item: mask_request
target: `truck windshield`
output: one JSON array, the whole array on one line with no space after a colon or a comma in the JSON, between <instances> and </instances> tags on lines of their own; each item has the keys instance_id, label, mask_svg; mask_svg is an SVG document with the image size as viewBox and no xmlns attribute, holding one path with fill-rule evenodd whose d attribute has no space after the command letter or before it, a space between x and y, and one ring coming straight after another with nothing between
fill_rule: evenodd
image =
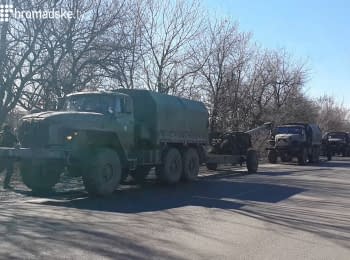
<instances>
[{"instance_id":1,"label":"truck windshield","mask_svg":"<svg viewBox=\"0 0 350 260\"><path fill-rule=\"evenodd\" d=\"M303 133L303 128L299 127L277 127L276 132L276 134L297 134L302 135Z\"/></svg>"},{"instance_id":2,"label":"truck windshield","mask_svg":"<svg viewBox=\"0 0 350 260\"><path fill-rule=\"evenodd\" d=\"M88 94L84 95L81 94L68 97L65 103L63 110L68 111L94 112L105 114L112 114L121 112L121 104L120 99L115 96L108 95L94 94Z\"/></svg>"},{"instance_id":3,"label":"truck windshield","mask_svg":"<svg viewBox=\"0 0 350 260\"><path fill-rule=\"evenodd\" d=\"M345 140L346 139L346 135L345 134L337 133L333 133L335 134L330 134L328 135L328 139L341 139Z\"/></svg>"}]
</instances>

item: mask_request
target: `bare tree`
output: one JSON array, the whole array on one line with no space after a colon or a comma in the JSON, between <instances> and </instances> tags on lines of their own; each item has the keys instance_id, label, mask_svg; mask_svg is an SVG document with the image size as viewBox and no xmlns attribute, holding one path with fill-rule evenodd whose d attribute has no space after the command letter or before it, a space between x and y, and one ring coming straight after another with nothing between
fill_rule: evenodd
<instances>
[{"instance_id":1,"label":"bare tree","mask_svg":"<svg viewBox=\"0 0 350 260\"><path fill-rule=\"evenodd\" d=\"M239 32L237 25L227 20L220 20L222 21L209 22L207 33L202 36L198 50L196 52L196 57L198 64L204 64L200 68L200 83L208 98L207 102L210 112L210 129L213 131L218 128L223 128L218 126L219 122L222 122L222 118L226 112L224 111L229 105L236 104L238 98L237 91L232 90L239 88L243 77L243 68L245 64L246 52L246 47L249 40L249 35Z\"/></svg>"},{"instance_id":2,"label":"bare tree","mask_svg":"<svg viewBox=\"0 0 350 260\"><path fill-rule=\"evenodd\" d=\"M45 69L40 71L40 77L34 80L38 87L34 89L36 94L36 99L27 100L25 94L20 104L27 109L33 106L43 109L49 109L53 101L74 91L78 91L88 87L93 88L104 87L108 73L111 69L118 62L116 53L120 52L126 47L121 44L122 35L111 40L111 35L116 36L116 32L122 22L124 7L124 2L111 1L92 1L81 0L73 2L67 1L54 1L55 7L64 8L80 14L70 19L52 20L41 30L39 38L40 44L45 46L45 54L49 62ZM29 88L27 92L33 92L33 88Z\"/></svg>"},{"instance_id":3,"label":"bare tree","mask_svg":"<svg viewBox=\"0 0 350 260\"><path fill-rule=\"evenodd\" d=\"M39 37L40 33L46 24L46 20L28 19L13 20L11 17L8 22L2 22L0 25L0 123L4 122L11 110L15 108L22 96L24 90L31 82L35 78L39 76L39 72L48 64L48 60L44 56L44 47L39 42ZM24 9L29 10L37 8L46 1L35 4L27 1L13 1L13 3L18 10Z\"/></svg>"},{"instance_id":4,"label":"bare tree","mask_svg":"<svg viewBox=\"0 0 350 260\"><path fill-rule=\"evenodd\" d=\"M317 100L318 111L319 111L317 120L322 130L327 131L334 131L349 130L349 125L350 109L346 108L343 104L337 104L334 98L330 96L325 95Z\"/></svg>"},{"instance_id":5,"label":"bare tree","mask_svg":"<svg viewBox=\"0 0 350 260\"><path fill-rule=\"evenodd\" d=\"M191 1L191 2L180 0L173 1L169 0L163 1L146 0L145 5L145 14L143 42L143 50L142 54L143 68L141 76L142 81L149 89L164 93L175 92L180 83L184 79L199 69L197 68L193 69L186 66L187 61L191 60L193 53L191 46L201 31L203 17L201 15L199 5L197 1Z\"/></svg>"}]
</instances>

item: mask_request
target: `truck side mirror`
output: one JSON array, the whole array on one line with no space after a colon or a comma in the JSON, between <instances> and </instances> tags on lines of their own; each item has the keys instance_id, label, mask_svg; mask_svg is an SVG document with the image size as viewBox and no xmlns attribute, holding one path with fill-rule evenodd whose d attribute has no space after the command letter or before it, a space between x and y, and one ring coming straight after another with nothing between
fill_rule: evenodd
<instances>
[{"instance_id":1,"label":"truck side mirror","mask_svg":"<svg viewBox=\"0 0 350 260\"><path fill-rule=\"evenodd\" d=\"M272 127L272 122L267 122L262 125L266 128L264 129L270 129L271 131Z\"/></svg>"}]
</instances>

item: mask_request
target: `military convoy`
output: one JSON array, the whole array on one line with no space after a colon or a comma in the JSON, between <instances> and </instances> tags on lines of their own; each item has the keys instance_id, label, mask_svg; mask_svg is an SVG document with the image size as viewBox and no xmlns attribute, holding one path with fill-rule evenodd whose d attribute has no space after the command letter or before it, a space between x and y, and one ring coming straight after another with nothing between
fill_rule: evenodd
<instances>
[{"instance_id":1,"label":"military convoy","mask_svg":"<svg viewBox=\"0 0 350 260\"><path fill-rule=\"evenodd\" d=\"M257 172L258 166L257 153L252 147L249 133L235 132L211 138L210 141L213 146L209 147L208 132L208 113L204 103L144 90L122 90L107 92L84 92L68 95L60 111L49 111L27 115L21 119L18 129L18 135L22 148L0 148L0 157L21 159L21 173L23 181L28 187L37 192L44 192L49 190L59 181L61 173L65 170L70 176L82 176L85 187L89 194L96 195L107 195L112 193L123 179L130 175L137 181L143 181L154 166L157 178L162 182L168 184L174 184L180 181L192 181L197 177L200 165L205 163L209 169L216 169L217 165L222 163L239 164L247 163L248 172L253 173Z\"/></svg>"},{"instance_id":2,"label":"military convoy","mask_svg":"<svg viewBox=\"0 0 350 260\"><path fill-rule=\"evenodd\" d=\"M290 162L293 158L297 158L299 164L302 165L306 164L308 162L315 163L319 162L321 150L321 144L322 136L320 128L316 124L290 123L276 127L271 133L271 137L269 141L268 154L268 159L270 163L277 163L278 158L280 158L282 162Z\"/></svg>"},{"instance_id":3,"label":"military convoy","mask_svg":"<svg viewBox=\"0 0 350 260\"><path fill-rule=\"evenodd\" d=\"M145 90L120 89L108 92L81 92L68 95L58 111L49 111L30 114L23 117L20 121L17 133L21 146L16 148L0 147L0 159L20 159L20 169L23 182L35 192L47 192L60 180L62 171L73 177L82 177L85 187L89 194L102 196L111 194L129 175L137 182L142 182L154 167L158 181L168 184L174 184L180 181L191 181L196 179L201 164L205 164L209 170L216 170L219 164L241 165L245 163L249 173L256 173L258 169L258 156L252 145L251 134L271 127L271 122L246 132L208 133L208 111L203 103L186 99ZM272 130L268 149L268 161L275 164L280 157L282 162L290 162L295 156L301 165L311 162L319 162L321 147L328 157L333 153L349 154L349 136L342 133L329 133L322 139L320 127L313 124L292 123L279 126Z\"/></svg>"}]
</instances>

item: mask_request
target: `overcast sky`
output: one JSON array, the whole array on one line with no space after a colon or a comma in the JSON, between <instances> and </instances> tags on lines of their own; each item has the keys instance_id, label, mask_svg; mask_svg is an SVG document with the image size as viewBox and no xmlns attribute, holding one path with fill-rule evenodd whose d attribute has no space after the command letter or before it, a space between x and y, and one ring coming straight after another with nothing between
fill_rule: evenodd
<instances>
[{"instance_id":1,"label":"overcast sky","mask_svg":"<svg viewBox=\"0 0 350 260\"><path fill-rule=\"evenodd\" d=\"M284 48L296 58L306 60L310 69L310 80L306 85L305 89L310 96L316 97L325 94L334 95L339 102L343 102L346 106L350 107L350 1L344 0L287 0L283 1L279 0L202 0L203 6L218 16L228 16L239 22L241 30L253 32L253 39L264 47L273 48Z\"/></svg>"}]
</instances>

